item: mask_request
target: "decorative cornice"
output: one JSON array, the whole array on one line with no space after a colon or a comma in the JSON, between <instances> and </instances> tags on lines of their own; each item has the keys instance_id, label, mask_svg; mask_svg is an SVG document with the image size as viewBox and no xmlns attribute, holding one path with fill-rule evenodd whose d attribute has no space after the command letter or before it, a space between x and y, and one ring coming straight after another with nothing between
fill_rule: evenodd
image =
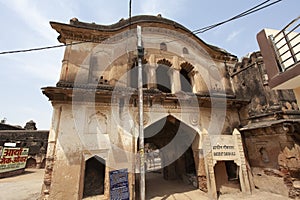
<instances>
[{"instance_id":1,"label":"decorative cornice","mask_svg":"<svg viewBox=\"0 0 300 200\"><path fill-rule=\"evenodd\" d=\"M74 18L70 20L70 24L66 24L55 22L50 22L52 28L56 30L60 34L58 40L63 43L67 43L67 40L72 41L83 41L97 43L101 42L125 30L129 30L130 33L126 32L126 36L127 38L129 33L131 34L136 33L134 29L137 25L141 25L146 28L158 28L162 29L163 28L179 32L183 34L185 38L189 38L200 44L202 46L211 54L213 59L231 61L237 61L237 57L220 48L206 43L198 37L185 27L171 20L163 18L160 16L149 16L143 15L141 16L136 16L125 20L123 19L116 23L111 25L100 25L93 23L87 23L78 21L78 19Z\"/></svg>"}]
</instances>

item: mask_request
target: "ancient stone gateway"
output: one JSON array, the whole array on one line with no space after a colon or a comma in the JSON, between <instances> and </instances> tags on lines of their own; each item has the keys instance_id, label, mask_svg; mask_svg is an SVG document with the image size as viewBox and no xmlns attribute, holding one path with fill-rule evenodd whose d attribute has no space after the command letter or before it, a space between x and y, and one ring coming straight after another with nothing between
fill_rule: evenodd
<instances>
[{"instance_id":1,"label":"ancient stone gateway","mask_svg":"<svg viewBox=\"0 0 300 200\"><path fill-rule=\"evenodd\" d=\"M115 24L108 26L84 23L74 18L67 24L51 22L51 26L60 34L59 41L68 45L65 50L60 79L55 87L43 87L43 92L50 100L53 106L53 116L48 145L46 171L42 193L43 199L79 199L90 196L101 195L107 199L111 196L110 189L111 184L110 173L115 170L128 170L128 192L131 199L137 199L139 190L137 182L139 166L138 125L136 51L136 25L142 26L143 44L145 48L145 55L143 60L144 124L147 164L147 174L155 170L160 172L165 180L179 179L184 183L188 176L194 177L193 185L204 191L208 191L211 197L216 199L221 186L237 179L242 192L250 192L250 187L240 133L235 129L240 125L238 109L246 101L236 99L228 74L227 67L233 68L237 61L236 57L225 51L205 43L180 24L158 16L138 16L128 20L122 20ZM227 183L221 183L217 176L227 176ZM223 147L222 151L215 151L219 144ZM228 168L227 173L222 173ZM223 142L218 144L219 139Z\"/></svg>"}]
</instances>

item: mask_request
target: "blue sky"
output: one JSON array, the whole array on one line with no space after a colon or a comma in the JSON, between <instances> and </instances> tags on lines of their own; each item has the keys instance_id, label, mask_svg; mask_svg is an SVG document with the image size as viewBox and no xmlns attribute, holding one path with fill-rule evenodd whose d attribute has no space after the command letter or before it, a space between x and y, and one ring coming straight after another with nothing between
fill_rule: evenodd
<instances>
[{"instance_id":1,"label":"blue sky","mask_svg":"<svg viewBox=\"0 0 300 200\"><path fill-rule=\"evenodd\" d=\"M49 21L68 23L71 18L75 17L84 22L94 22L98 24L111 24L128 17L128 0L122 0L51 0L0 0L0 11L1 15L0 22L1 27L0 36L0 52L4 51L56 45L58 44L56 31L50 27ZM50 129L52 110L51 104L41 92L41 88L47 86L54 86L58 80L60 71L64 48L55 49L27 53L0 55L1 76L0 81L1 92L0 105L0 119L7 118L7 123L24 126L27 121L32 120L36 121L38 129ZM245 56L247 53L259 50L255 35L264 28L281 29L293 19L299 16L299 0L283 0L282 2L250 15L223 25L198 36L206 42L222 48L239 57ZM262 2L255 0L229 0L225 1L217 0L204 1L196 0L132 0L132 15L155 15L160 14L164 17L175 21L192 30L216 23L229 18Z\"/></svg>"}]
</instances>

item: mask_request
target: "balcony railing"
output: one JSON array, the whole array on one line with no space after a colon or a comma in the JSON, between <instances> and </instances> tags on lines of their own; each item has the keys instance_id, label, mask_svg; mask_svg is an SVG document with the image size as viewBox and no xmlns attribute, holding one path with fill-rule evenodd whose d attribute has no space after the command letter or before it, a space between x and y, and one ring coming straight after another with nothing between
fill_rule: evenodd
<instances>
[{"instance_id":1,"label":"balcony railing","mask_svg":"<svg viewBox=\"0 0 300 200\"><path fill-rule=\"evenodd\" d=\"M300 47L299 42L300 44L299 22L300 16L299 16L291 22L283 29L274 36L270 34L269 38L273 46L276 55L279 68L280 71L283 72L292 67L300 61Z\"/></svg>"}]
</instances>

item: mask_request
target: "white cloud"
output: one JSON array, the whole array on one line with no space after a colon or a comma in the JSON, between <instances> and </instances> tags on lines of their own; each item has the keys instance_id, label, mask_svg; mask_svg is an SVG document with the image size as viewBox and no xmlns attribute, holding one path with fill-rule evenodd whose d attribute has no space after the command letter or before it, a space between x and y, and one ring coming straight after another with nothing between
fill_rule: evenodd
<instances>
[{"instance_id":1,"label":"white cloud","mask_svg":"<svg viewBox=\"0 0 300 200\"><path fill-rule=\"evenodd\" d=\"M32 1L25 0L19 1L21 0L11 0L7 1L2 1L2 3L6 5L9 8L14 11L15 15L22 19L25 23L28 26L34 31L39 33L41 37L49 41L54 41L56 37L56 36L55 32L51 31L49 31L49 21L32 2Z\"/></svg>"},{"instance_id":2,"label":"white cloud","mask_svg":"<svg viewBox=\"0 0 300 200\"><path fill-rule=\"evenodd\" d=\"M234 40L242 31L240 30L236 31L234 31L230 33L226 39L227 42L230 42Z\"/></svg>"},{"instance_id":3,"label":"white cloud","mask_svg":"<svg viewBox=\"0 0 300 200\"><path fill-rule=\"evenodd\" d=\"M44 82L54 83L58 81L61 65L61 56L63 49L53 51L52 53L51 50L44 52L36 52L32 54L28 54L26 53L12 56L8 56L2 60L2 64L7 63L13 63L9 70L14 72L17 76L22 76L31 77L33 80L38 79Z\"/></svg>"}]
</instances>

